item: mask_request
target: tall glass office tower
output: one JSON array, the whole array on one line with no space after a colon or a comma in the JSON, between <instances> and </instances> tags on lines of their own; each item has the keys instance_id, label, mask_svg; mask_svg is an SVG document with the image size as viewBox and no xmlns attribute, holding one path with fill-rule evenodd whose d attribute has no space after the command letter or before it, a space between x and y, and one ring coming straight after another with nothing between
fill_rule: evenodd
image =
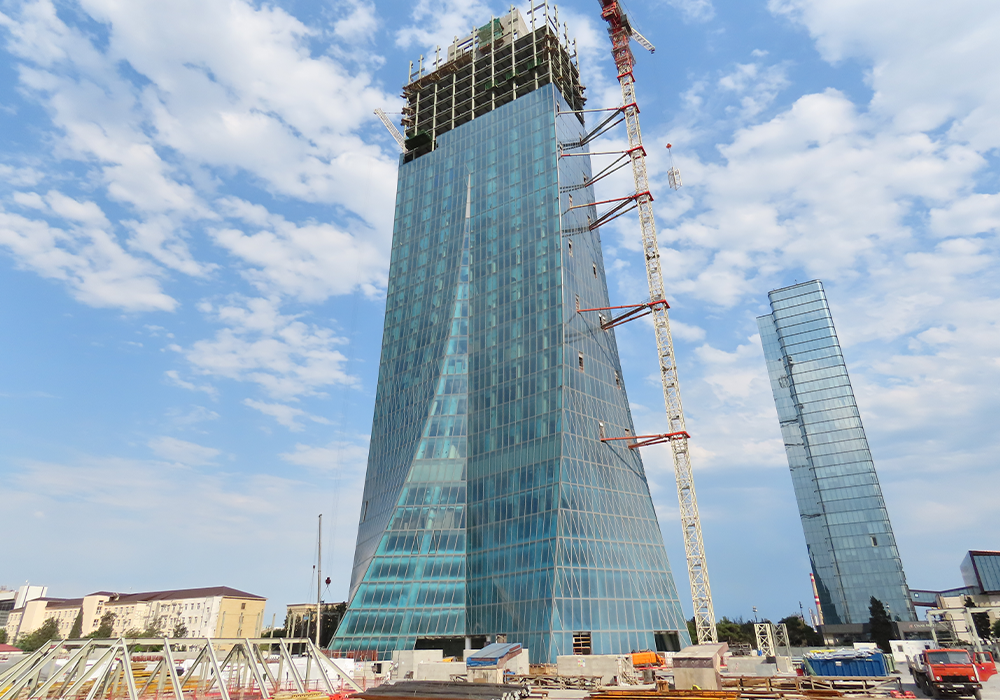
<instances>
[{"instance_id":1,"label":"tall glass office tower","mask_svg":"<svg viewBox=\"0 0 1000 700\"><path fill-rule=\"evenodd\" d=\"M330 648L384 655L395 649L464 647L503 635L528 647L532 661L553 662L558 654L677 648L690 642L640 456L621 442L603 443L601 437L634 434L614 332L601 330L598 314L577 314L578 309L610 306L599 235L587 225L596 216L583 117L583 91L572 55L548 16L525 20L514 10L449 48L447 59L425 74L417 73L405 89L407 151L400 164L384 332L371 445L347 612Z\"/></svg>"},{"instance_id":2,"label":"tall glass office tower","mask_svg":"<svg viewBox=\"0 0 1000 700\"><path fill-rule=\"evenodd\" d=\"M816 280L769 292L772 313L757 319L806 542L826 624L858 624L868 622L871 595L887 605L892 616L908 622L916 619L889 519L822 283Z\"/></svg>"}]
</instances>

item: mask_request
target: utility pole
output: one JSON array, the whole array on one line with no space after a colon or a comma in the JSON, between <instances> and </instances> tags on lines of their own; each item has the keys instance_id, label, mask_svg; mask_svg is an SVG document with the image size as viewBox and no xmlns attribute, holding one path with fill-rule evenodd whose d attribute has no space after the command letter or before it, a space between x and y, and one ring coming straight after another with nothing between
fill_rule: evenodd
<instances>
[{"instance_id":1,"label":"utility pole","mask_svg":"<svg viewBox=\"0 0 1000 700\"><path fill-rule=\"evenodd\" d=\"M322 582L321 563L322 541L322 513L318 517L318 540L317 563L317 593L316 616L316 623L315 642L318 648L321 643L321 625L322 619L321 614L321 586Z\"/></svg>"}]
</instances>

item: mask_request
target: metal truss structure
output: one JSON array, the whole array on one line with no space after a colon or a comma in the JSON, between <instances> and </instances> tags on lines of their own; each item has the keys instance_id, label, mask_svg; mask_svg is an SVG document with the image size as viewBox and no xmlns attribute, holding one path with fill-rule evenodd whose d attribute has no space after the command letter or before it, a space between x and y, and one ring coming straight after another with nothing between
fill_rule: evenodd
<instances>
[{"instance_id":1,"label":"metal truss structure","mask_svg":"<svg viewBox=\"0 0 1000 700\"><path fill-rule=\"evenodd\" d=\"M781 623L776 625L772 625L774 630L775 648L776 653L784 649L785 653L784 655L791 658L791 649L790 640L786 624Z\"/></svg>"},{"instance_id":2,"label":"metal truss structure","mask_svg":"<svg viewBox=\"0 0 1000 700\"><path fill-rule=\"evenodd\" d=\"M637 212L640 224L650 301L644 304L583 311L611 311L615 308L629 308L626 313L601 322L602 328L609 328L631 319L650 315L654 325L669 432L660 435L602 439L607 442L622 439L627 440L630 448L669 442L672 450L689 578L691 587L697 638L698 643L717 643L717 633L689 449L669 320L652 203L635 93L634 58L630 46L631 38L652 52L653 46L633 30L617 0L601 0L602 17L607 23L622 94L622 105L592 131L578 142L563 144L563 149L580 147L618 123L625 123L629 148L615 154L619 157L586 185L590 184L631 163L635 187L634 194L594 203L611 205L607 211L589 224L591 230L633 210ZM671 174L670 184L679 186L679 175ZM574 235L571 230L563 235Z\"/></svg>"},{"instance_id":3,"label":"metal truss structure","mask_svg":"<svg viewBox=\"0 0 1000 700\"><path fill-rule=\"evenodd\" d=\"M754 628L755 632L756 646L762 656L766 657L775 655L775 643L773 626L769 623L755 623Z\"/></svg>"},{"instance_id":4,"label":"metal truss structure","mask_svg":"<svg viewBox=\"0 0 1000 700\"><path fill-rule=\"evenodd\" d=\"M397 143L402 153L406 153L408 149L406 147L404 137L390 120L384 111L379 108L375 108L374 113L380 120Z\"/></svg>"},{"instance_id":5,"label":"metal truss structure","mask_svg":"<svg viewBox=\"0 0 1000 700\"><path fill-rule=\"evenodd\" d=\"M784 649L784 656L791 656L789 637L786 625L782 623L776 625L769 622L754 624L756 644L762 656L774 656Z\"/></svg>"},{"instance_id":6,"label":"metal truss structure","mask_svg":"<svg viewBox=\"0 0 1000 700\"><path fill-rule=\"evenodd\" d=\"M632 449L670 442L671 440L687 439L690 437L688 433L682 431L678 433L670 433L643 435L630 435L622 437L607 437L601 438L602 442L627 441L627 446Z\"/></svg>"},{"instance_id":7,"label":"metal truss structure","mask_svg":"<svg viewBox=\"0 0 1000 700\"><path fill-rule=\"evenodd\" d=\"M361 687L322 652L311 639L183 638L119 639L58 640L50 642L0 673L0 700L103 700L153 698L176 700L198 700L209 697L224 700L267 699L282 691L301 693L320 691L331 696L345 692L361 691ZM302 650L293 656L293 649Z\"/></svg>"}]
</instances>

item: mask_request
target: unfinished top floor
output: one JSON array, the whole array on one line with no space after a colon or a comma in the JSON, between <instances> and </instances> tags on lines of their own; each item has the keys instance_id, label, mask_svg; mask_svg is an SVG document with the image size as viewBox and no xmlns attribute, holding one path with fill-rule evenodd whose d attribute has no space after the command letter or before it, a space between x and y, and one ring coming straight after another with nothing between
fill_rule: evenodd
<instances>
[{"instance_id":1,"label":"unfinished top floor","mask_svg":"<svg viewBox=\"0 0 1000 700\"><path fill-rule=\"evenodd\" d=\"M495 17L463 38L456 38L443 55L439 47L433 61L427 61L426 71L422 55L415 70L411 61L408 85L403 88L403 97L407 100L402 119L406 140L405 163L434 150L436 139L443 134L545 85L554 84L573 110L582 110L585 104L584 87L581 83L575 41L571 41L565 23L560 27L557 8L543 2L531 5L526 18L514 7L503 17Z\"/></svg>"}]
</instances>

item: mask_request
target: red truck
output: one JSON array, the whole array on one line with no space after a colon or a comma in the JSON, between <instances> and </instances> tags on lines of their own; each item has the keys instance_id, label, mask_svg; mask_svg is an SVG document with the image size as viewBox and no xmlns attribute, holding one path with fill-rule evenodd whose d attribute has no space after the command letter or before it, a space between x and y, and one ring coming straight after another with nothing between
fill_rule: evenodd
<instances>
[{"instance_id":1,"label":"red truck","mask_svg":"<svg viewBox=\"0 0 1000 700\"><path fill-rule=\"evenodd\" d=\"M982 683L998 672L995 663L990 652L975 652L975 660L965 649L928 649L911 658L909 662L909 670L916 684L925 695L935 698L940 698L946 695L963 696L973 696L977 700L981 700Z\"/></svg>"}]
</instances>

